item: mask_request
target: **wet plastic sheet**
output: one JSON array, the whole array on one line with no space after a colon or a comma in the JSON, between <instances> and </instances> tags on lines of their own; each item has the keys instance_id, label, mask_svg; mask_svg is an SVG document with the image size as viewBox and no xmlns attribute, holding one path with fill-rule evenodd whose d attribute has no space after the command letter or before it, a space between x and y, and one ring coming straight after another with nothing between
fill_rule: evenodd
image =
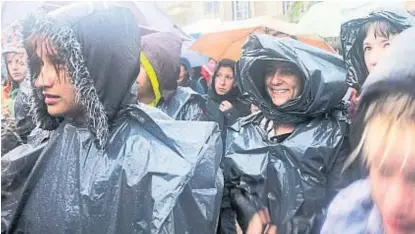
<instances>
[{"instance_id":1,"label":"wet plastic sheet","mask_svg":"<svg viewBox=\"0 0 415 234\"><path fill-rule=\"evenodd\" d=\"M347 137L348 125L340 103L347 89L345 78L346 72L341 58L289 39L278 39L263 35L253 35L245 45L243 55L238 64L239 76L239 87L244 95L256 105L260 106L262 112L241 119L228 130L226 151L222 164L225 182L225 199L230 199L230 204L223 204L223 208L232 207L238 214L238 223L245 229L253 213L265 207L269 210L272 222L278 226L278 233L317 233L324 216L324 210L336 192L348 184L348 178L342 178L341 171L344 161L349 152ZM304 90L299 98L279 107L272 105L270 100L266 98L258 73L257 62L277 59L293 63L300 68L304 75ZM292 122L296 126L294 132L286 139L280 143L268 139L268 133L263 126L267 120Z\"/></svg>"},{"instance_id":2,"label":"wet plastic sheet","mask_svg":"<svg viewBox=\"0 0 415 234\"><path fill-rule=\"evenodd\" d=\"M178 120L195 121L205 121L207 118L205 113L206 111L206 99L201 95L197 93L188 87L178 87L175 93L169 100L164 102L158 107L167 114L174 119Z\"/></svg>"},{"instance_id":3,"label":"wet plastic sheet","mask_svg":"<svg viewBox=\"0 0 415 234\"><path fill-rule=\"evenodd\" d=\"M133 106L122 114L123 118L114 125L109 145L103 153L96 148L87 129L68 122L63 123L53 133L49 142L35 148L20 146L2 158L3 173L2 183L13 183L9 188L7 196L2 199L2 221L9 229L10 233L22 232L27 233L185 233L215 233L223 187L222 173L219 167L222 149L219 130L216 124L204 122L177 122L164 117L155 110L148 115ZM183 128L187 128L187 134L182 134ZM21 147L26 147L23 152Z\"/></svg>"}]
</instances>

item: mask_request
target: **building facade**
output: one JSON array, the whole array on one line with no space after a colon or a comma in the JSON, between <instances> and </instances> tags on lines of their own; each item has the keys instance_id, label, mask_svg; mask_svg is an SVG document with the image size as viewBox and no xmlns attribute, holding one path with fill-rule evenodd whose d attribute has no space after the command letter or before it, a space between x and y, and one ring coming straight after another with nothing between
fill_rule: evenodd
<instances>
[{"instance_id":1,"label":"building facade","mask_svg":"<svg viewBox=\"0 0 415 234\"><path fill-rule=\"evenodd\" d=\"M292 11L294 4L300 4L297 6L299 15L295 16L298 18L301 14L303 12L316 2L304 1L300 2L296 1L177 1L173 2L157 1L156 4L168 13L167 14L180 26L184 26L205 19L218 19L222 21L242 20L254 17L267 15L272 16L278 19L289 21L294 21Z\"/></svg>"}]
</instances>

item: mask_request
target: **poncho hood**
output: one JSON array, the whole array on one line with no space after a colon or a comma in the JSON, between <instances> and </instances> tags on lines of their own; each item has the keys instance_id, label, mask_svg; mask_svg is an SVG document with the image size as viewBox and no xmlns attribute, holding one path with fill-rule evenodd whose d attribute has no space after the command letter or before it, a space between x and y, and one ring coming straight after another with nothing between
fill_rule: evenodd
<instances>
[{"instance_id":1,"label":"poncho hood","mask_svg":"<svg viewBox=\"0 0 415 234\"><path fill-rule=\"evenodd\" d=\"M347 85L345 80L346 72L343 61L340 57L310 46L289 38L277 38L267 35L253 34L243 47L243 54L235 69L236 70L237 84L242 94L261 110L268 119L276 121L280 123L300 123L307 119L329 112L330 110L338 107L347 90ZM266 61L275 60L288 62L296 65L303 75L303 91L299 97L279 107L274 105L265 90L263 68L261 68L261 61Z\"/></svg>"},{"instance_id":2,"label":"poncho hood","mask_svg":"<svg viewBox=\"0 0 415 234\"><path fill-rule=\"evenodd\" d=\"M138 26L132 13L126 8L110 4L92 3L94 4L80 3L67 6L46 15L36 14L30 16L23 22L23 38L27 40L33 34L42 36L50 40L57 51L65 60L71 80L76 90L77 100L84 112L89 129L97 139L99 144L103 147L108 139L110 123L114 120L117 114L125 105L136 103L136 98L130 96L130 90L139 72L140 35ZM43 129L52 130L58 126L58 120L54 117L49 115L43 99L41 90L34 88L34 105L36 123ZM34 57L35 51L32 45L26 41L25 47L28 54L32 83L36 80L39 75L35 60L29 58Z\"/></svg>"},{"instance_id":3,"label":"poncho hood","mask_svg":"<svg viewBox=\"0 0 415 234\"><path fill-rule=\"evenodd\" d=\"M350 18L342 24L340 33L343 57L347 67L347 82L349 86L359 91L363 84L369 74L365 64L362 46L357 45L357 38L363 25L373 20L385 20L389 22L394 26L402 30L406 29L414 25L414 17L404 10L380 7L369 12L367 10L363 11L358 11L348 17Z\"/></svg>"},{"instance_id":4,"label":"poncho hood","mask_svg":"<svg viewBox=\"0 0 415 234\"><path fill-rule=\"evenodd\" d=\"M352 127L352 131L355 135L350 138L353 147L356 147L361 138L362 132L366 123L364 120L368 108L372 102L389 95L390 94L409 94L415 102L415 93L414 89L415 85L415 63L413 59L408 59L407 55L411 54L415 54L415 46L413 42L415 41L415 28L410 28L399 35L390 47L385 55L368 77L363 86L356 117Z\"/></svg>"},{"instance_id":5,"label":"poncho hood","mask_svg":"<svg viewBox=\"0 0 415 234\"><path fill-rule=\"evenodd\" d=\"M155 100L150 104L156 107L161 99L168 100L173 96L178 86L177 82L180 72L180 60L182 41L179 37L172 33L163 32L161 33L155 33L142 37L142 52L140 56L140 61L152 85L155 96Z\"/></svg>"}]
</instances>

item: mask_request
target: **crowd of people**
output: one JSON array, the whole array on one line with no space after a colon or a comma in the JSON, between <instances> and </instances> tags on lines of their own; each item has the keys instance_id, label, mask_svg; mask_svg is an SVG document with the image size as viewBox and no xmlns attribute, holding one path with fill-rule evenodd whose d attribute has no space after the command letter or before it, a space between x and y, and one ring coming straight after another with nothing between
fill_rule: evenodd
<instances>
[{"instance_id":1,"label":"crowd of people","mask_svg":"<svg viewBox=\"0 0 415 234\"><path fill-rule=\"evenodd\" d=\"M293 39L253 33L242 47L242 56L236 61L224 57L218 61L211 58L207 64L198 68L192 67L189 59L181 57L182 38L164 31L142 36L136 15L121 3L86 3L78 2L48 13L31 14L21 22L20 39L4 43L2 50L2 62L5 68L2 74L2 201L2 233L104 233L309 234L366 233L415 234L415 62L411 57L415 52L415 17L399 9L381 9L354 16L341 25L342 55L335 55Z\"/></svg>"}]
</instances>

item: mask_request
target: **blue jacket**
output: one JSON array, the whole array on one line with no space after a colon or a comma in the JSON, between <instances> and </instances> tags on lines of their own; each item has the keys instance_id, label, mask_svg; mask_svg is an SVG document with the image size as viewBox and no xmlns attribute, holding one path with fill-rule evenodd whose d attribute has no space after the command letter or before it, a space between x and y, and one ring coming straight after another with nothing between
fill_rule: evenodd
<instances>
[{"instance_id":1,"label":"blue jacket","mask_svg":"<svg viewBox=\"0 0 415 234\"><path fill-rule=\"evenodd\" d=\"M378 209L371 198L371 190L369 180L366 179L357 181L339 193L335 198L331 204L328 211L327 218L322 229L321 234L335 234L339 233L358 234L380 234L384 233L383 230L380 213Z\"/></svg>"}]
</instances>

